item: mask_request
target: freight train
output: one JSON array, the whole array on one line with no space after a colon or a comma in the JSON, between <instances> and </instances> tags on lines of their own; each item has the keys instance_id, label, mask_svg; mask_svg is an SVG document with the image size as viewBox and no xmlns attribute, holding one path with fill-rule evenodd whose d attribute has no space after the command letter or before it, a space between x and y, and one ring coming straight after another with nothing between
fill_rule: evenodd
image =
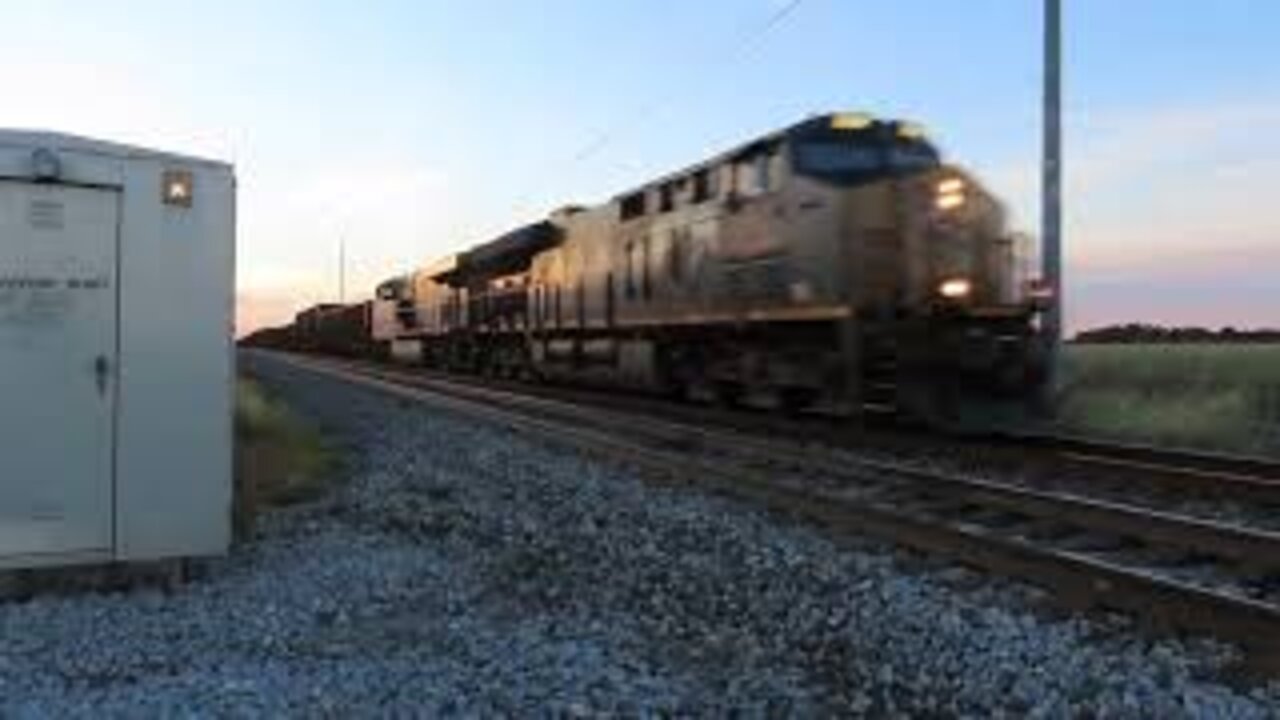
<instances>
[{"instance_id":1,"label":"freight train","mask_svg":"<svg viewBox=\"0 0 1280 720\"><path fill-rule=\"evenodd\" d=\"M1014 240L1001 204L971 173L945 161L918 124L857 113L834 113L811 118L630 190L598 205L562 207L550 216L379 285L372 300L353 307L319 307L300 314L293 326L250 337L248 344L393 360L460 372L639 389L682 397L767 405L795 412L816 409L855 416L876 409L946 427L983 429L1026 421L1035 411L1046 376L1048 342L1039 319L1051 300L1019 280Z\"/></svg>"}]
</instances>

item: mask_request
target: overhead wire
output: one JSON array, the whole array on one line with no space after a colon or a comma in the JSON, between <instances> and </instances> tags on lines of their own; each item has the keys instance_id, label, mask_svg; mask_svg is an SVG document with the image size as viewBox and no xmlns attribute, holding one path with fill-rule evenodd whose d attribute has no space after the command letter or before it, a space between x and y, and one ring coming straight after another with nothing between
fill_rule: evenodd
<instances>
[{"instance_id":1,"label":"overhead wire","mask_svg":"<svg viewBox=\"0 0 1280 720\"><path fill-rule=\"evenodd\" d=\"M730 56L733 61L742 61L753 51L761 47L769 34L791 16L806 0L789 0L766 18L760 25L749 30L730 46ZM627 127L625 122L612 125L598 134L595 138L583 146L572 158L572 162L579 163L589 158L602 150L619 135L621 129ZM632 124L652 114L670 103L670 97L660 96L641 106L639 110L628 115L626 119Z\"/></svg>"}]
</instances>

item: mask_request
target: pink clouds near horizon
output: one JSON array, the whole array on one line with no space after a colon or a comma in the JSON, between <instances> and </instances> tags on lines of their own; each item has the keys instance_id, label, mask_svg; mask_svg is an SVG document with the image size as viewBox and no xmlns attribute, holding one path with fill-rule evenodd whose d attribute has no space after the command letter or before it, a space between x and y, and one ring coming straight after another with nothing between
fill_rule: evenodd
<instances>
[{"instance_id":1,"label":"pink clouds near horizon","mask_svg":"<svg viewBox=\"0 0 1280 720\"><path fill-rule=\"evenodd\" d=\"M1177 325L1280 327L1280 287L1273 270L1280 267L1280 215L1272 211L1272 178L1280 177L1280 134L1258 130L1280 127L1280 105L1245 98L1237 103L1156 107L1136 111L1069 115L1065 143L1064 239L1067 329L1071 332L1107 324L1135 321ZM1008 199L1025 225L1038 217L1037 163L1033 158L1023 158L994 169L990 176L997 192Z\"/></svg>"},{"instance_id":2,"label":"pink clouds near horizon","mask_svg":"<svg viewBox=\"0 0 1280 720\"><path fill-rule=\"evenodd\" d=\"M1141 322L1177 326L1256 328L1280 328L1280 282L1270 274L1270 268L1280 269L1280 241L1271 245L1212 250L1176 255L1143 266L1111 267L1068 266L1066 278L1067 325L1070 332L1116 323Z\"/></svg>"},{"instance_id":3,"label":"pink clouds near horizon","mask_svg":"<svg viewBox=\"0 0 1280 720\"><path fill-rule=\"evenodd\" d=\"M235 310L235 337L242 337L262 328L281 325L289 323L301 306L298 299L285 293L249 292L237 292Z\"/></svg>"}]
</instances>

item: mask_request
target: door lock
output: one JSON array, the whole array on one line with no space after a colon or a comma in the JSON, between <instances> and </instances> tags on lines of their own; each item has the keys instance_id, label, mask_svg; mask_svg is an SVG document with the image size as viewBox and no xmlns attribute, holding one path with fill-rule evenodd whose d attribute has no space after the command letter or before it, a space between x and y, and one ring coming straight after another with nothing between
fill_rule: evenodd
<instances>
[{"instance_id":1,"label":"door lock","mask_svg":"<svg viewBox=\"0 0 1280 720\"><path fill-rule=\"evenodd\" d=\"M110 363L108 359L105 355L98 355L94 362L94 371L98 390L101 395L105 395L110 375Z\"/></svg>"}]
</instances>

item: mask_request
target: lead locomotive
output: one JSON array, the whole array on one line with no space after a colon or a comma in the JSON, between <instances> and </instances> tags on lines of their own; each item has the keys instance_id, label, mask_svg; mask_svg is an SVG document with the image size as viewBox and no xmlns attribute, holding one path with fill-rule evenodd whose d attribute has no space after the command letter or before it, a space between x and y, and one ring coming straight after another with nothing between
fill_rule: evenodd
<instances>
[{"instance_id":1,"label":"lead locomotive","mask_svg":"<svg viewBox=\"0 0 1280 720\"><path fill-rule=\"evenodd\" d=\"M877 409L954 428L986 429L1027 418L1045 380L1045 346L1038 319L1047 301L1018 280L1015 244L1001 204L964 170L944 162L917 125L856 114L832 114L812 118L594 206L563 207L549 217L378 287L366 335L384 354L454 370L633 387L684 395L714 395L727 402L752 401L854 414Z\"/></svg>"}]
</instances>

